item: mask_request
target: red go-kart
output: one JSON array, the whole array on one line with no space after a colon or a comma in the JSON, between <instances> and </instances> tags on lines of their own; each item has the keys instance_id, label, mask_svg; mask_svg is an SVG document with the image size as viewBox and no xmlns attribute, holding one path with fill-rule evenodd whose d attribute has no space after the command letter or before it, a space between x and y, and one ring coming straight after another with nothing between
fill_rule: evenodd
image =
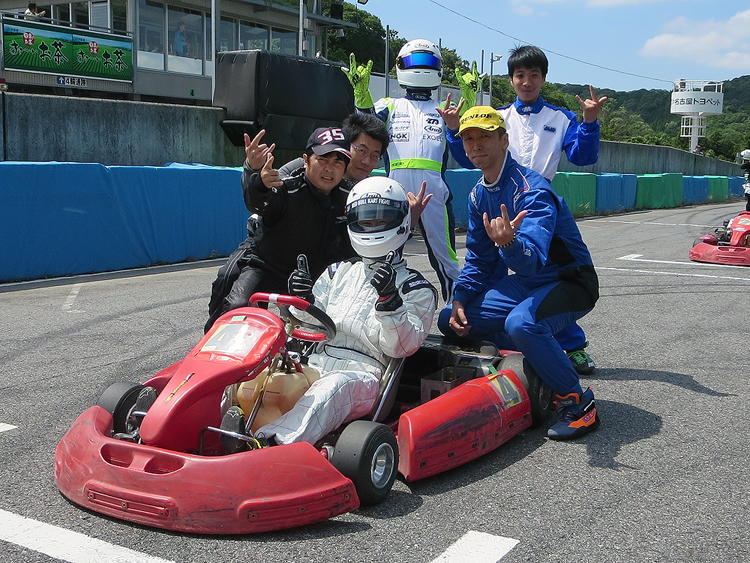
<instances>
[{"instance_id":1,"label":"red go-kart","mask_svg":"<svg viewBox=\"0 0 750 563\"><path fill-rule=\"evenodd\" d=\"M324 312L299 298L274 294L254 294L250 303L271 302L278 306L278 314L260 307L238 308L223 315L185 358L140 384L114 384L105 391L97 404L81 414L58 444L55 457L55 483L64 496L76 504L105 515L158 528L195 533L238 534L277 530L321 521L385 499L399 471L408 482L421 479L458 466L487 453L534 424L544 421L552 407L552 394L519 353L502 354L490 343L429 337L417 353L406 360L392 360L382 378L379 398L370 416L344 426L314 445L305 442L259 448L233 448L240 441L252 442L251 430L260 418L272 419L289 409L315 376L303 362L304 353L290 351L304 341L321 341L336 333L334 324ZM222 427L222 413L244 397L248 414L245 432ZM309 313L323 325L322 329L309 329L290 314L289 305Z\"/></svg>"},{"instance_id":2,"label":"red go-kart","mask_svg":"<svg viewBox=\"0 0 750 563\"><path fill-rule=\"evenodd\" d=\"M744 211L733 218L725 221L722 227L717 228L713 234L706 234L697 239L689 253L690 259L696 261L723 264L750 266L750 211Z\"/></svg>"}]
</instances>

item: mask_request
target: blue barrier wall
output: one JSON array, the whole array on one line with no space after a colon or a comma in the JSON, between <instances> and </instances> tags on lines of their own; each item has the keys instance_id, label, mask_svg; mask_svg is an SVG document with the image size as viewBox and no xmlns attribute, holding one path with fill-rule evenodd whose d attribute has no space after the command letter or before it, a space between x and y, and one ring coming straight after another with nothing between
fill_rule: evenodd
<instances>
[{"instance_id":1,"label":"blue barrier wall","mask_svg":"<svg viewBox=\"0 0 750 563\"><path fill-rule=\"evenodd\" d=\"M248 212L244 205L240 183L240 171L236 169L186 165L163 167L109 167L97 164L0 162L0 282L108 271L229 255L245 237ZM630 174L603 174L596 177L595 209L600 213L622 211L636 207L637 177ZM468 226L468 194L482 174L476 170L450 170L445 174L453 196L452 204L457 226ZM685 177L681 179L681 198L686 204L709 201L708 178ZM730 177L727 182L729 197L743 197L742 178Z\"/></svg>"},{"instance_id":2,"label":"blue barrier wall","mask_svg":"<svg viewBox=\"0 0 750 563\"><path fill-rule=\"evenodd\" d=\"M706 176L684 176L683 179L682 199L683 203L699 203L708 201L709 197L709 178Z\"/></svg>"},{"instance_id":3,"label":"blue barrier wall","mask_svg":"<svg viewBox=\"0 0 750 563\"><path fill-rule=\"evenodd\" d=\"M452 200L451 204L455 219L456 226L464 227L468 226L468 200L469 194L481 176L480 170L472 170L458 169L446 171L446 182L450 189L452 196Z\"/></svg>"},{"instance_id":4,"label":"blue barrier wall","mask_svg":"<svg viewBox=\"0 0 750 563\"><path fill-rule=\"evenodd\" d=\"M244 205L240 183L240 172L230 169L197 168L107 167L97 164L45 163L16 163L0 162L0 264L0 281L29 279L114 270L227 255L246 237L245 225L248 213Z\"/></svg>"},{"instance_id":5,"label":"blue barrier wall","mask_svg":"<svg viewBox=\"0 0 750 563\"><path fill-rule=\"evenodd\" d=\"M636 199L637 177L635 174L598 174L596 177L596 204L595 208L597 213L609 213L621 211L634 208Z\"/></svg>"},{"instance_id":6,"label":"blue barrier wall","mask_svg":"<svg viewBox=\"0 0 750 563\"><path fill-rule=\"evenodd\" d=\"M744 188L743 185L745 182L744 178L740 177L732 176L728 177L729 183L729 198L732 199L737 198L741 198L745 196Z\"/></svg>"}]
</instances>

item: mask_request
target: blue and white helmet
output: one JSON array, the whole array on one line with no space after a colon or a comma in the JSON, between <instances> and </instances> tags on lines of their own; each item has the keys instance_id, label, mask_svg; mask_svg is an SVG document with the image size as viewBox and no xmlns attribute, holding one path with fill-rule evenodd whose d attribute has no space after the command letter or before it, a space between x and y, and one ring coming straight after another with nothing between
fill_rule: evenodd
<instances>
[{"instance_id":1,"label":"blue and white helmet","mask_svg":"<svg viewBox=\"0 0 750 563\"><path fill-rule=\"evenodd\" d=\"M347 199L346 209L348 232L353 248L361 257L374 259L383 258L391 251L397 251L408 241L411 225L411 218L409 204L406 192L399 182L386 177L368 177L357 183L351 190Z\"/></svg>"},{"instance_id":2,"label":"blue and white helmet","mask_svg":"<svg viewBox=\"0 0 750 563\"><path fill-rule=\"evenodd\" d=\"M442 68L443 60L441 52L438 46L429 40L417 39L408 42L401 48L396 59L396 70L398 83L401 87L408 88L436 89L440 86L442 78Z\"/></svg>"}]
</instances>

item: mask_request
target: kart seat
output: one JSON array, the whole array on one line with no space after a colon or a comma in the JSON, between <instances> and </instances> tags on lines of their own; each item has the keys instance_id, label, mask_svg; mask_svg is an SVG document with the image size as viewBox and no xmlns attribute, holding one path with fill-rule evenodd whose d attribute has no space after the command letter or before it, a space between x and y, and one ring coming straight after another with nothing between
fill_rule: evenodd
<instances>
[{"instance_id":1,"label":"kart seat","mask_svg":"<svg viewBox=\"0 0 750 563\"><path fill-rule=\"evenodd\" d=\"M398 386L406 359L407 358L391 358L385 372L380 380L378 398L373 408L365 418L377 422L383 422L390 412L392 408L397 394Z\"/></svg>"}]
</instances>

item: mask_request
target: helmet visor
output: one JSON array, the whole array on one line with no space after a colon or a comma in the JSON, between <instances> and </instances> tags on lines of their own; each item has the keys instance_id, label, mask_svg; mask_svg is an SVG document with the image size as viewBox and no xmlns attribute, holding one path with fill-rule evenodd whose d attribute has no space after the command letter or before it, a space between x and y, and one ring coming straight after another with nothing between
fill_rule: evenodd
<instances>
[{"instance_id":1,"label":"helmet visor","mask_svg":"<svg viewBox=\"0 0 750 563\"><path fill-rule=\"evenodd\" d=\"M394 229L401 225L410 209L407 201L401 201L385 198L377 194L373 194L358 199L350 203L346 209L348 227L352 232L361 233L369 233L382 232Z\"/></svg>"},{"instance_id":2,"label":"helmet visor","mask_svg":"<svg viewBox=\"0 0 750 563\"><path fill-rule=\"evenodd\" d=\"M442 66L442 62L440 58L429 52L414 52L401 57L397 57L396 61L397 67L402 70L413 68L419 68L441 70Z\"/></svg>"}]
</instances>

